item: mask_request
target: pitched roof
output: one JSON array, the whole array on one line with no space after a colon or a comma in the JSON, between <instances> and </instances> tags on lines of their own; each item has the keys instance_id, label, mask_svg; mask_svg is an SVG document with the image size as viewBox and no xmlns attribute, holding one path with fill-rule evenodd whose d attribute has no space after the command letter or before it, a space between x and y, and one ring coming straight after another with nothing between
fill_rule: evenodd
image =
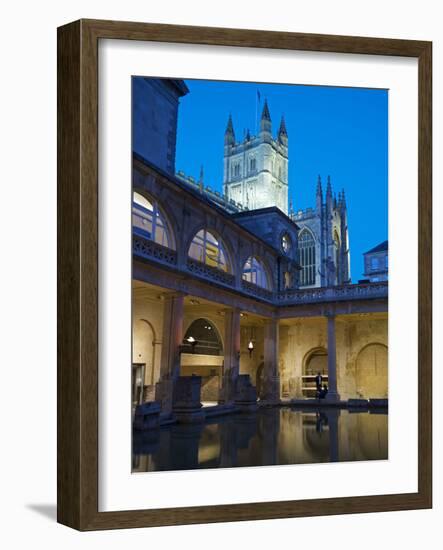
<instances>
[{"instance_id":1,"label":"pitched roof","mask_svg":"<svg viewBox=\"0 0 443 550\"><path fill-rule=\"evenodd\" d=\"M378 245L363 254L376 253L374 252L388 251L388 240L384 241Z\"/></svg>"}]
</instances>

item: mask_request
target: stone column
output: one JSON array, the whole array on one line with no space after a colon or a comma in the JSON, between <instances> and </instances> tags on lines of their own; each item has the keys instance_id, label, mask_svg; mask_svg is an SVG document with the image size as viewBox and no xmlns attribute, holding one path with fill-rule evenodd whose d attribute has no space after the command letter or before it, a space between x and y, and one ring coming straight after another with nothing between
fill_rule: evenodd
<instances>
[{"instance_id":1,"label":"stone column","mask_svg":"<svg viewBox=\"0 0 443 550\"><path fill-rule=\"evenodd\" d=\"M156 400L161 402L162 412L170 413L172 409L172 400L174 384L180 373L180 346L182 345L183 335L184 295L183 293L164 294L162 346L160 362L160 380L156 385Z\"/></svg>"},{"instance_id":2,"label":"stone column","mask_svg":"<svg viewBox=\"0 0 443 550\"><path fill-rule=\"evenodd\" d=\"M264 332L264 364L263 385L262 400L276 405L280 400L280 382L278 369L279 351L279 323L278 319L268 319L265 321Z\"/></svg>"},{"instance_id":3,"label":"stone column","mask_svg":"<svg viewBox=\"0 0 443 550\"><path fill-rule=\"evenodd\" d=\"M222 384L219 401L221 403L231 403L235 401L237 379L239 374L240 352L240 308L234 308L225 310L225 331L224 354L224 364Z\"/></svg>"},{"instance_id":4,"label":"stone column","mask_svg":"<svg viewBox=\"0 0 443 550\"><path fill-rule=\"evenodd\" d=\"M337 390L337 377L336 354L336 338L335 315L331 314L327 314L327 336L328 344L327 342L328 352L328 392L326 399L330 401L339 401L340 397Z\"/></svg>"}]
</instances>

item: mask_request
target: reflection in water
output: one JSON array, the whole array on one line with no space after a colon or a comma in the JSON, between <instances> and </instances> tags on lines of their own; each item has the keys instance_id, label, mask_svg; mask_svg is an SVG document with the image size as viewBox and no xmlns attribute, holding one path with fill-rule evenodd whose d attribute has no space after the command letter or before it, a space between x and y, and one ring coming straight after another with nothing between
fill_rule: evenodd
<instances>
[{"instance_id":1,"label":"reflection in water","mask_svg":"<svg viewBox=\"0 0 443 550\"><path fill-rule=\"evenodd\" d=\"M250 414L237 414L213 419L203 424L166 426L159 429L133 433L133 472L245 466L368 460L388 459L388 416L386 410L379 414L364 412L354 413L336 408L317 410L308 409L270 408Z\"/></svg>"}]
</instances>

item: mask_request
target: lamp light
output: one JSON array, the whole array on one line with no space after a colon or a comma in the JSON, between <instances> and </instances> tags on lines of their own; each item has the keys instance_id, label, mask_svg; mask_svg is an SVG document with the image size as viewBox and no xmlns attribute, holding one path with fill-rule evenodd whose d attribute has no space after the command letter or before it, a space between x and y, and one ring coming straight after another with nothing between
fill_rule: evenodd
<instances>
[{"instance_id":1,"label":"lamp light","mask_svg":"<svg viewBox=\"0 0 443 550\"><path fill-rule=\"evenodd\" d=\"M248 344L249 357L253 356L252 355L252 353L254 349L254 345L251 339Z\"/></svg>"},{"instance_id":2,"label":"lamp light","mask_svg":"<svg viewBox=\"0 0 443 550\"><path fill-rule=\"evenodd\" d=\"M193 336L189 336L186 340L191 346L192 350L192 353L194 353L197 342Z\"/></svg>"}]
</instances>

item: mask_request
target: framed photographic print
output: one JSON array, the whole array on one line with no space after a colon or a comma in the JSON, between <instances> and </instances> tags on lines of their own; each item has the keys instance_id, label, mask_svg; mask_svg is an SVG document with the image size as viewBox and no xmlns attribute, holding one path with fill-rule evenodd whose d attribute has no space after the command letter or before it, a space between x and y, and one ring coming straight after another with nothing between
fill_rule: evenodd
<instances>
[{"instance_id":1,"label":"framed photographic print","mask_svg":"<svg viewBox=\"0 0 443 550\"><path fill-rule=\"evenodd\" d=\"M90 530L427 508L432 507L431 235L431 42L87 20L60 27L58 34L58 521L76 529Z\"/></svg>"}]
</instances>

